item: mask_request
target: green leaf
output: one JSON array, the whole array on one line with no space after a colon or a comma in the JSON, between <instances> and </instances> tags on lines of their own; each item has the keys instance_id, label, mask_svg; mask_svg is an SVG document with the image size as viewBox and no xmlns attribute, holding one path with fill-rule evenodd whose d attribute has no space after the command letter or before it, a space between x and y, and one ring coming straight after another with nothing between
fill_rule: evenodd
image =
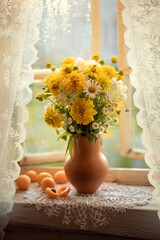
<instances>
[{"instance_id":1,"label":"green leaf","mask_svg":"<svg viewBox=\"0 0 160 240\"><path fill-rule=\"evenodd\" d=\"M67 135L68 137L69 133L65 132L64 133L60 135L57 139L57 141L61 138L65 140L66 139L67 141Z\"/></svg>"},{"instance_id":2,"label":"green leaf","mask_svg":"<svg viewBox=\"0 0 160 240\"><path fill-rule=\"evenodd\" d=\"M72 159L72 149L73 145L72 138L71 136L71 141L69 143L69 153Z\"/></svg>"},{"instance_id":3,"label":"green leaf","mask_svg":"<svg viewBox=\"0 0 160 240\"><path fill-rule=\"evenodd\" d=\"M90 147L91 147L93 142L94 136L92 135L88 135L88 139Z\"/></svg>"},{"instance_id":4,"label":"green leaf","mask_svg":"<svg viewBox=\"0 0 160 240\"><path fill-rule=\"evenodd\" d=\"M68 140L68 142L65 154L66 155L68 150L70 146L70 144L72 140L72 136L70 136ZM71 154L70 156L72 157ZM69 152L70 154L70 151Z\"/></svg>"},{"instance_id":5,"label":"green leaf","mask_svg":"<svg viewBox=\"0 0 160 240\"><path fill-rule=\"evenodd\" d=\"M95 140L95 144L98 138L98 136L96 135L94 135Z\"/></svg>"},{"instance_id":6,"label":"green leaf","mask_svg":"<svg viewBox=\"0 0 160 240\"><path fill-rule=\"evenodd\" d=\"M79 134L76 138L76 143L78 152L80 153L79 144L80 136Z\"/></svg>"}]
</instances>

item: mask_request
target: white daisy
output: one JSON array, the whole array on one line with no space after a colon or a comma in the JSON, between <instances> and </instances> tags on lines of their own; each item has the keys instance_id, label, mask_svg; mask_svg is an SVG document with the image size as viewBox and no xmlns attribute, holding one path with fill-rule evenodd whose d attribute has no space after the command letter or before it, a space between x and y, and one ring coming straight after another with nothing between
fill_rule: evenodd
<instances>
[{"instance_id":1,"label":"white daisy","mask_svg":"<svg viewBox=\"0 0 160 240\"><path fill-rule=\"evenodd\" d=\"M69 129L71 132L75 132L75 128L71 125L70 124Z\"/></svg>"},{"instance_id":2,"label":"white daisy","mask_svg":"<svg viewBox=\"0 0 160 240\"><path fill-rule=\"evenodd\" d=\"M109 116L106 117L106 122L108 123L112 121L112 118Z\"/></svg>"},{"instance_id":3,"label":"white daisy","mask_svg":"<svg viewBox=\"0 0 160 240\"><path fill-rule=\"evenodd\" d=\"M94 99L99 92L100 92L101 87L102 86L98 85L98 82L94 82L94 80L88 80L86 84L86 86L83 90L84 93L90 97L88 98Z\"/></svg>"},{"instance_id":4,"label":"white daisy","mask_svg":"<svg viewBox=\"0 0 160 240\"><path fill-rule=\"evenodd\" d=\"M67 121L69 125L72 123L72 118L68 118L68 120Z\"/></svg>"},{"instance_id":5,"label":"white daisy","mask_svg":"<svg viewBox=\"0 0 160 240\"><path fill-rule=\"evenodd\" d=\"M110 127L110 124L106 122L105 124L104 122L104 128L106 129Z\"/></svg>"},{"instance_id":6,"label":"white daisy","mask_svg":"<svg viewBox=\"0 0 160 240\"><path fill-rule=\"evenodd\" d=\"M108 109L108 110L113 106L110 104L109 103L107 107Z\"/></svg>"},{"instance_id":7,"label":"white daisy","mask_svg":"<svg viewBox=\"0 0 160 240\"><path fill-rule=\"evenodd\" d=\"M115 117L112 119L112 123L115 125L119 123L119 119Z\"/></svg>"},{"instance_id":8,"label":"white daisy","mask_svg":"<svg viewBox=\"0 0 160 240\"><path fill-rule=\"evenodd\" d=\"M106 115L108 114L108 109L104 107L102 110L103 114Z\"/></svg>"},{"instance_id":9,"label":"white daisy","mask_svg":"<svg viewBox=\"0 0 160 240\"><path fill-rule=\"evenodd\" d=\"M99 129L100 132L103 132L104 130L105 129L101 126Z\"/></svg>"},{"instance_id":10,"label":"white daisy","mask_svg":"<svg viewBox=\"0 0 160 240\"><path fill-rule=\"evenodd\" d=\"M92 123L92 128L94 129L98 129L99 128L99 124L95 122Z\"/></svg>"},{"instance_id":11,"label":"white daisy","mask_svg":"<svg viewBox=\"0 0 160 240\"><path fill-rule=\"evenodd\" d=\"M109 110L110 113L114 113L116 109L113 105Z\"/></svg>"}]
</instances>

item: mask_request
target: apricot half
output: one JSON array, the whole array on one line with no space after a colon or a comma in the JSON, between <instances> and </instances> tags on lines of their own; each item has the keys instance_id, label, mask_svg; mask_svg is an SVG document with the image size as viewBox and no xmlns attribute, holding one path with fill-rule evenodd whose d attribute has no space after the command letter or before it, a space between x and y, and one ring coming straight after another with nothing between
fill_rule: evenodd
<instances>
[{"instance_id":1,"label":"apricot half","mask_svg":"<svg viewBox=\"0 0 160 240\"><path fill-rule=\"evenodd\" d=\"M37 178L37 182L40 184L43 178L48 177L53 178L53 177L50 173L44 172L40 172L42 173L38 174Z\"/></svg>"},{"instance_id":2,"label":"apricot half","mask_svg":"<svg viewBox=\"0 0 160 240\"><path fill-rule=\"evenodd\" d=\"M37 178L37 173L33 170L29 170L31 171L26 172L26 175L30 177L31 181L32 182L36 182Z\"/></svg>"},{"instance_id":3,"label":"apricot half","mask_svg":"<svg viewBox=\"0 0 160 240\"><path fill-rule=\"evenodd\" d=\"M64 171L62 169L61 171L57 171L54 176L54 179L57 184L63 184L67 182L68 180Z\"/></svg>"},{"instance_id":4,"label":"apricot half","mask_svg":"<svg viewBox=\"0 0 160 240\"><path fill-rule=\"evenodd\" d=\"M19 189L23 190L27 190L29 188L31 181L29 176L25 175L20 175L16 181L16 183Z\"/></svg>"},{"instance_id":5,"label":"apricot half","mask_svg":"<svg viewBox=\"0 0 160 240\"><path fill-rule=\"evenodd\" d=\"M64 196L68 195L68 194L70 191L70 187L66 185L63 186L57 189L57 193L58 193L60 197L64 197Z\"/></svg>"},{"instance_id":6,"label":"apricot half","mask_svg":"<svg viewBox=\"0 0 160 240\"><path fill-rule=\"evenodd\" d=\"M45 177L47 178L43 178L40 183L40 184L43 190L44 188L44 191L47 187L52 188L54 188L55 184L54 178L53 180L51 177Z\"/></svg>"},{"instance_id":7,"label":"apricot half","mask_svg":"<svg viewBox=\"0 0 160 240\"><path fill-rule=\"evenodd\" d=\"M47 187L46 190L45 190L47 195L52 198L56 198L60 196L59 195L55 190L55 189Z\"/></svg>"}]
</instances>

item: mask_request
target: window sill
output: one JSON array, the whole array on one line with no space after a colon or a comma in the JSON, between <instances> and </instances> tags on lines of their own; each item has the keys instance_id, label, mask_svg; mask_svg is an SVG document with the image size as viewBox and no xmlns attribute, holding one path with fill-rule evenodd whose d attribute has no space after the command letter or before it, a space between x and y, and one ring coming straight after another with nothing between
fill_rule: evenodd
<instances>
[{"instance_id":1,"label":"window sill","mask_svg":"<svg viewBox=\"0 0 160 240\"><path fill-rule=\"evenodd\" d=\"M42 211L37 211L34 205L29 206L26 202L24 198L24 192L18 191L13 199L15 204L12 213L9 214L10 220L8 225L5 230L6 232L6 236L5 240L12 239L12 240L16 239L17 240L22 239L47 239L47 237L51 236L59 239L58 236L61 235L62 239L70 239L73 235L77 240L82 239L91 239L95 240L102 239L109 235L109 239L120 239L124 238L145 239L153 239L157 240L160 239L160 223L157 214L157 210L158 208L154 202L151 199L148 204L144 206L140 206L132 208L123 213L119 213L105 226L95 232L82 231L79 227L72 224L64 225L55 217L50 218Z\"/></svg>"}]
</instances>

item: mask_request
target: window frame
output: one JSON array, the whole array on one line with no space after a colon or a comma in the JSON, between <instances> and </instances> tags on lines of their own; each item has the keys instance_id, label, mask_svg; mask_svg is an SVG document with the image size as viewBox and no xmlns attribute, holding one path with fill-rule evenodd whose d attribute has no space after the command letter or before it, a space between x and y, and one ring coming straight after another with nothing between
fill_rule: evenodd
<instances>
[{"instance_id":1,"label":"window frame","mask_svg":"<svg viewBox=\"0 0 160 240\"><path fill-rule=\"evenodd\" d=\"M130 110L131 108L131 85L129 80L129 76L131 69L128 65L126 56L128 49L124 41L124 33L126 28L123 23L122 16L123 6L120 0L117 0L117 12L118 34L118 41L119 69L124 69L126 75L125 78L125 82L128 87L127 93L128 97L125 103ZM113 182L128 184L138 184L149 185L148 176L149 169L138 169L110 168L108 176L106 181ZM126 114L123 110L120 116L120 143L120 154L126 157L139 160L144 160L144 153L133 150L131 144L131 111ZM60 169L64 169L61 167L30 167L30 165L35 165L43 163L52 163L60 161L65 161L66 157L64 153L53 152L53 153L44 154L32 156L28 155L24 155L23 159L20 164L22 168L22 173L34 168L37 172L46 171L53 173ZM100 11L99 13L100 5L100 0L91 0L92 37L92 53L100 53ZM50 72L50 70L44 69L35 70L34 75L35 81L38 79L44 79Z\"/></svg>"}]
</instances>

